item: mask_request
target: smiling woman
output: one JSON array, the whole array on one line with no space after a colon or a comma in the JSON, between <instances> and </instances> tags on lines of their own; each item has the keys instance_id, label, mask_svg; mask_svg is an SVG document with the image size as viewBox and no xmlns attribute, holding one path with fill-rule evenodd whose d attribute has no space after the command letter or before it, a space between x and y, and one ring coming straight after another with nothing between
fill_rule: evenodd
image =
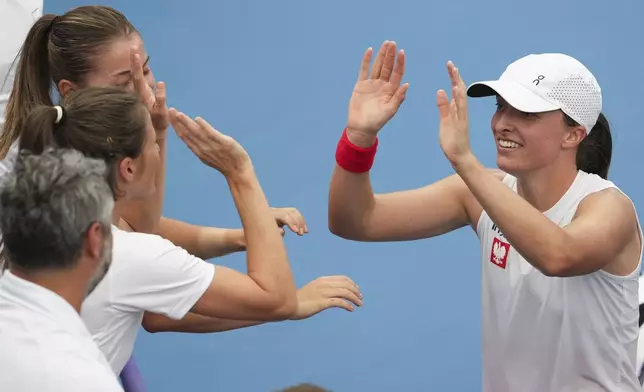
<instances>
[{"instance_id":1,"label":"smiling woman","mask_svg":"<svg viewBox=\"0 0 644 392\"><path fill-rule=\"evenodd\" d=\"M374 195L368 172L374 160L379 131L392 118L405 98L406 84L400 85L404 74L405 52L396 52L395 42L384 42L369 74L372 50L367 50L349 105L349 118L336 152L336 163L329 194L329 229L342 238L364 241L397 241L434 237L468 225L476 232L481 249L482 287L483 392L576 390L641 391L635 368L638 308L638 280L642 251L642 230L632 202L614 183L606 180L611 158L612 143L607 121L602 112L602 92L593 74L577 59L558 53L528 55L510 64L498 80L475 83L467 88L456 65L448 61L447 67L451 85L451 100L443 89L437 92L440 146L456 174L419 189ZM483 167L470 148L467 97L497 97L497 109L490 120L500 171Z\"/></svg>"}]
</instances>

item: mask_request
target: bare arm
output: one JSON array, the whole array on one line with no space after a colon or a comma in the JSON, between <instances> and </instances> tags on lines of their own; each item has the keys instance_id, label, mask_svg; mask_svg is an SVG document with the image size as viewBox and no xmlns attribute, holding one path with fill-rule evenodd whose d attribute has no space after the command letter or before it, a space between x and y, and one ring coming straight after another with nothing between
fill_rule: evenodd
<instances>
[{"instance_id":1,"label":"bare arm","mask_svg":"<svg viewBox=\"0 0 644 392\"><path fill-rule=\"evenodd\" d=\"M171 241L176 245L185 249L190 253L202 259L208 259L236 252L243 251L245 247L244 233L242 229L230 229L198 226L165 217L161 217L159 224L159 235Z\"/></svg>"},{"instance_id":2,"label":"bare arm","mask_svg":"<svg viewBox=\"0 0 644 392\"><path fill-rule=\"evenodd\" d=\"M462 180L454 175L422 188L385 194L374 195L368 173L354 174L336 166L331 182L329 198L329 229L335 234L343 238L360 241L397 241L421 239L439 235L464 226L470 223L466 204L469 192Z\"/></svg>"},{"instance_id":3,"label":"bare arm","mask_svg":"<svg viewBox=\"0 0 644 392\"><path fill-rule=\"evenodd\" d=\"M357 285L348 276L326 276L315 279L298 290L297 295L297 310L290 320L299 320L308 318L330 308L339 308L351 312L355 309L352 305L362 306L362 295ZM180 320L174 320L166 316L150 313L145 313L142 326L149 332L177 332L200 333L219 332L262 324L258 321L233 320L202 316L190 312Z\"/></svg>"},{"instance_id":4,"label":"bare arm","mask_svg":"<svg viewBox=\"0 0 644 392\"><path fill-rule=\"evenodd\" d=\"M329 202L329 229L335 234L344 238L361 241L393 241L412 240L431 237L462 227L471 222L467 206L469 191L458 176L451 176L431 185L419 189L385 194L374 195L368 173L351 173L336 164L330 185ZM374 145L378 132L393 117L404 100L408 84L401 85L405 66L405 55L403 51L396 52L396 43L386 40L380 49L370 72L369 68L373 52L370 47L364 54L358 78L349 105L349 113L347 123L347 135L351 144L365 149Z\"/></svg>"},{"instance_id":5,"label":"bare arm","mask_svg":"<svg viewBox=\"0 0 644 392\"><path fill-rule=\"evenodd\" d=\"M246 241L247 275L224 267L217 266L215 276L207 290L190 311L201 315L239 320L262 321L286 319L296 311L297 306L296 289L284 244L279 231L275 229L275 221L249 158L241 146L231 138L218 132L202 119L193 120L183 114L172 111L171 115L175 131L191 150L204 162L220 171L226 178L234 201L241 219Z\"/></svg>"},{"instance_id":6,"label":"bare arm","mask_svg":"<svg viewBox=\"0 0 644 392\"><path fill-rule=\"evenodd\" d=\"M151 333L166 332L203 333L214 333L243 328L263 324L263 321L249 321L233 320L210 317L200 315L190 312L182 320L174 320L168 317L162 315L146 312L143 319L142 325L146 331Z\"/></svg>"},{"instance_id":7,"label":"bare arm","mask_svg":"<svg viewBox=\"0 0 644 392\"><path fill-rule=\"evenodd\" d=\"M581 203L572 222L567 227L560 227L545 216L524 199L495 178L472 157L457 168L459 172L478 201L515 249L530 263L544 274L550 276L567 277L588 274L607 267L609 262L615 260L615 256L621 254L637 231L635 212L631 202L616 189L608 189L588 196ZM634 264L626 267L626 273L635 268ZM638 248L632 260L637 260Z\"/></svg>"}]
</instances>

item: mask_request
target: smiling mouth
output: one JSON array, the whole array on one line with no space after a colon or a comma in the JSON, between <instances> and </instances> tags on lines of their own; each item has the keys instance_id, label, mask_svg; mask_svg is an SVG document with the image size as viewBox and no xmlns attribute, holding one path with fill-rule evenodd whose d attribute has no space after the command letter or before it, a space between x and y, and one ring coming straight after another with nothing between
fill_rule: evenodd
<instances>
[{"instance_id":1,"label":"smiling mouth","mask_svg":"<svg viewBox=\"0 0 644 392\"><path fill-rule=\"evenodd\" d=\"M521 145L517 143L512 141L502 139L497 142L499 146L505 149L514 149L519 148L522 146Z\"/></svg>"}]
</instances>

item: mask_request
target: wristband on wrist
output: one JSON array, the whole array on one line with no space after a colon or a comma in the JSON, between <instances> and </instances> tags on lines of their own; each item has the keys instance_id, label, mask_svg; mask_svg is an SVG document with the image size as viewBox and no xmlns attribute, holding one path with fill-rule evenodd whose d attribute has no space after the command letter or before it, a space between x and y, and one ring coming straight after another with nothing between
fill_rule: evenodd
<instances>
[{"instance_id":1,"label":"wristband on wrist","mask_svg":"<svg viewBox=\"0 0 644 392\"><path fill-rule=\"evenodd\" d=\"M347 134L347 129L345 128L338 143L335 156L337 164L345 170L354 173L363 173L368 171L371 169L374 162L378 144L378 138L376 138L374 144L368 148L359 147L349 141Z\"/></svg>"}]
</instances>

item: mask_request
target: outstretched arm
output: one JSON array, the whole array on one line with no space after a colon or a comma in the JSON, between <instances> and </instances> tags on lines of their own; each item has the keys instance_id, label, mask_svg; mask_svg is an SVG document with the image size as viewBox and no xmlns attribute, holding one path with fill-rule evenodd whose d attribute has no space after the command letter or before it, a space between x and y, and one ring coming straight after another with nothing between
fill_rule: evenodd
<instances>
[{"instance_id":1,"label":"outstretched arm","mask_svg":"<svg viewBox=\"0 0 644 392\"><path fill-rule=\"evenodd\" d=\"M243 274L227 268L218 266L213 280L202 296L191 310L195 313L206 316L245 320L269 321L289 318L296 310L297 306L296 290L285 247L279 232L275 228L275 222L249 157L245 151L235 140L218 132L202 119L192 120L183 114L173 111L171 115L175 131L191 150L205 163L221 172L225 176L244 228L247 250L247 273Z\"/></svg>"},{"instance_id":2,"label":"outstretched arm","mask_svg":"<svg viewBox=\"0 0 644 392\"><path fill-rule=\"evenodd\" d=\"M246 250L246 241L243 229L230 229L199 226L168 218L162 216L159 223L159 235L171 241L176 245L185 249L190 253L202 259L210 259L228 254ZM301 236L309 232L305 218L297 209L289 207L287 208L271 208L271 212L276 224L275 228L284 236L286 227L292 232Z\"/></svg>"},{"instance_id":3,"label":"outstretched arm","mask_svg":"<svg viewBox=\"0 0 644 392\"><path fill-rule=\"evenodd\" d=\"M452 176L420 189L374 195L369 176L370 165L357 169L337 164L333 172L330 186L328 221L330 231L343 238L360 241L391 241L412 240L431 237L453 230L471 223L466 204L471 196L465 185L458 176ZM345 151L352 152L361 157L365 157L376 142L378 132L393 117L404 100L408 84L401 85L405 66L405 54L402 50L397 53L395 42L385 41L379 51L370 74L369 69L373 52L370 47L364 54L358 79L350 100L346 134L348 140L342 141Z\"/></svg>"},{"instance_id":4,"label":"outstretched arm","mask_svg":"<svg viewBox=\"0 0 644 392\"><path fill-rule=\"evenodd\" d=\"M355 309L351 305L362 306L362 295L358 287L352 280L345 276L331 276L319 278L309 283L300 289L297 294L298 300L297 312L292 316L290 320L299 320L311 317L329 308L340 308L351 312ZM182 320L175 320L162 315L146 312L143 321L143 327L150 333L163 332L211 333L239 329L264 323L260 321L233 320L203 316L193 313L188 313Z\"/></svg>"}]
</instances>

